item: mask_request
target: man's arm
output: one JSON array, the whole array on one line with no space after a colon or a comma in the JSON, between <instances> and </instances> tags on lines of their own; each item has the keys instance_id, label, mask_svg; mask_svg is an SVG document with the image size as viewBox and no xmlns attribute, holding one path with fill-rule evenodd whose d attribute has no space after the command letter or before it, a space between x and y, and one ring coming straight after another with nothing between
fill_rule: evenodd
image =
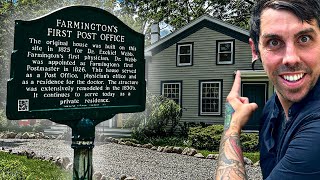
<instances>
[{"instance_id":1,"label":"man's arm","mask_svg":"<svg viewBox=\"0 0 320 180\"><path fill-rule=\"evenodd\" d=\"M240 133L242 128L246 123L251 115L257 108L257 104L253 103L249 103L248 98L240 97L239 93L241 84L240 72L238 71L236 74L235 80L232 88L227 98L225 118L224 131L220 144L219 155L217 166L216 175L216 179L230 179L234 180L241 179L247 179L243 157L243 156L240 144Z\"/></svg>"},{"instance_id":2,"label":"man's arm","mask_svg":"<svg viewBox=\"0 0 320 180\"><path fill-rule=\"evenodd\" d=\"M220 145L218 162L217 169L216 179L226 179L224 178L233 179L246 179L246 173L243 158L242 151L240 145L240 137L239 133L230 131L224 131L221 141Z\"/></svg>"}]
</instances>

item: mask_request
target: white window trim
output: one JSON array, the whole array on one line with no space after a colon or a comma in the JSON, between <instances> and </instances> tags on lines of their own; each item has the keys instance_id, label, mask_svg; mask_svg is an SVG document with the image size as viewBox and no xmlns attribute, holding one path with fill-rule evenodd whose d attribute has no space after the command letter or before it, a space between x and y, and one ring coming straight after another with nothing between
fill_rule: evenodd
<instances>
[{"instance_id":1,"label":"white window trim","mask_svg":"<svg viewBox=\"0 0 320 180\"><path fill-rule=\"evenodd\" d=\"M217 49L218 47L217 56L217 64L233 64L234 62L234 41L218 41L218 45ZM225 43L230 43L231 45L231 51L229 53L231 53L231 60L227 62L226 61L222 61L221 63L220 58L220 53L227 53L229 52L220 52L220 45L223 44L227 44Z\"/></svg>"},{"instance_id":2,"label":"white window trim","mask_svg":"<svg viewBox=\"0 0 320 180\"><path fill-rule=\"evenodd\" d=\"M181 107L182 97L181 91L182 87L181 88L182 83L181 82L177 82L171 81L173 82L162 82L162 92L161 93L164 97L164 85L169 84L178 84L179 86L179 104Z\"/></svg>"},{"instance_id":3,"label":"white window trim","mask_svg":"<svg viewBox=\"0 0 320 180\"><path fill-rule=\"evenodd\" d=\"M220 81L204 81L200 83L200 115L213 115L217 116L221 115L221 111L222 107L221 106L222 96L221 92L222 94L222 82ZM212 83L219 84L219 96L218 94L219 100L218 112L203 112L202 109L202 100L203 102L202 94L203 84L206 83Z\"/></svg>"},{"instance_id":4,"label":"white window trim","mask_svg":"<svg viewBox=\"0 0 320 180\"><path fill-rule=\"evenodd\" d=\"M189 44L178 44L177 53L177 66L191 66L193 62L193 53L192 55L193 51L193 44L191 43L187 43ZM189 55L190 57L190 62L188 63L180 63L180 55ZM190 53L188 54L180 54L180 47L183 46L189 46L190 48Z\"/></svg>"}]
</instances>

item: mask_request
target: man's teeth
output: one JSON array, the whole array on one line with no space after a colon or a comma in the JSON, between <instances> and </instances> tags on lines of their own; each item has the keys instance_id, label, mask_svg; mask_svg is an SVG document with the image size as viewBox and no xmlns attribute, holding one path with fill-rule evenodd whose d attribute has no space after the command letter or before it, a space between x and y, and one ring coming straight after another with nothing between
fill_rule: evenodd
<instances>
[{"instance_id":1,"label":"man's teeth","mask_svg":"<svg viewBox=\"0 0 320 180\"><path fill-rule=\"evenodd\" d=\"M303 76L304 75L302 72L301 74L291 75L284 75L283 78L288 81L296 81L300 80Z\"/></svg>"}]
</instances>

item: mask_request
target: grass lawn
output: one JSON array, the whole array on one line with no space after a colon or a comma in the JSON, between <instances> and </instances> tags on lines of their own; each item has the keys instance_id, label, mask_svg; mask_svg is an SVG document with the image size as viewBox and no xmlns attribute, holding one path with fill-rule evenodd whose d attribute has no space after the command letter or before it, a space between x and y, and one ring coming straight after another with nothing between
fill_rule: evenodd
<instances>
[{"instance_id":1,"label":"grass lawn","mask_svg":"<svg viewBox=\"0 0 320 180\"><path fill-rule=\"evenodd\" d=\"M243 152L243 155L248 158L254 163L255 163L260 160L260 153L258 152L254 152L246 153L248 152Z\"/></svg>"},{"instance_id":2,"label":"grass lawn","mask_svg":"<svg viewBox=\"0 0 320 180\"><path fill-rule=\"evenodd\" d=\"M258 161L259 161L260 155L260 153L258 152L243 152L243 156L247 157L248 158L254 163ZM199 150L200 153L206 157L209 154L217 154L220 152L213 152L205 150Z\"/></svg>"},{"instance_id":3,"label":"grass lawn","mask_svg":"<svg viewBox=\"0 0 320 180\"><path fill-rule=\"evenodd\" d=\"M66 171L47 161L36 160L34 159L29 159L25 156L12 155L4 152L0 152L0 179L13 180L21 179L34 180L63 180L72 179L72 173Z\"/></svg>"}]
</instances>

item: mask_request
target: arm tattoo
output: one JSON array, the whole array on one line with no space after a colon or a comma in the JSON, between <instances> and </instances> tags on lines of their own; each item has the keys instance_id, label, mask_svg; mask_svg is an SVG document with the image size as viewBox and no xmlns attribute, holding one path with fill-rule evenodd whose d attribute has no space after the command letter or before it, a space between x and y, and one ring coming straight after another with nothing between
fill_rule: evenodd
<instances>
[{"instance_id":1,"label":"arm tattoo","mask_svg":"<svg viewBox=\"0 0 320 180\"><path fill-rule=\"evenodd\" d=\"M229 129L232 116L232 115L235 111L229 103L226 103L226 107L224 127L224 132L221 140L219 152L219 156L216 173L216 179L228 179L232 180L237 179L247 179L241 146L240 141L240 136L238 133L234 132L230 133L231 134L225 132Z\"/></svg>"},{"instance_id":2,"label":"arm tattoo","mask_svg":"<svg viewBox=\"0 0 320 180\"><path fill-rule=\"evenodd\" d=\"M240 138L238 133L231 133L230 135L226 135L225 132L222 138L220 146L218 163L216 173L216 179L226 179L235 180L239 179L243 180L247 179L243 157L240 142Z\"/></svg>"},{"instance_id":3,"label":"arm tattoo","mask_svg":"<svg viewBox=\"0 0 320 180\"><path fill-rule=\"evenodd\" d=\"M225 130L229 129L232 116L232 115L235 111L234 110L230 104L230 103L227 102L225 105L225 117L224 126L224 130Z\"/></svg>"}]
</instances>

